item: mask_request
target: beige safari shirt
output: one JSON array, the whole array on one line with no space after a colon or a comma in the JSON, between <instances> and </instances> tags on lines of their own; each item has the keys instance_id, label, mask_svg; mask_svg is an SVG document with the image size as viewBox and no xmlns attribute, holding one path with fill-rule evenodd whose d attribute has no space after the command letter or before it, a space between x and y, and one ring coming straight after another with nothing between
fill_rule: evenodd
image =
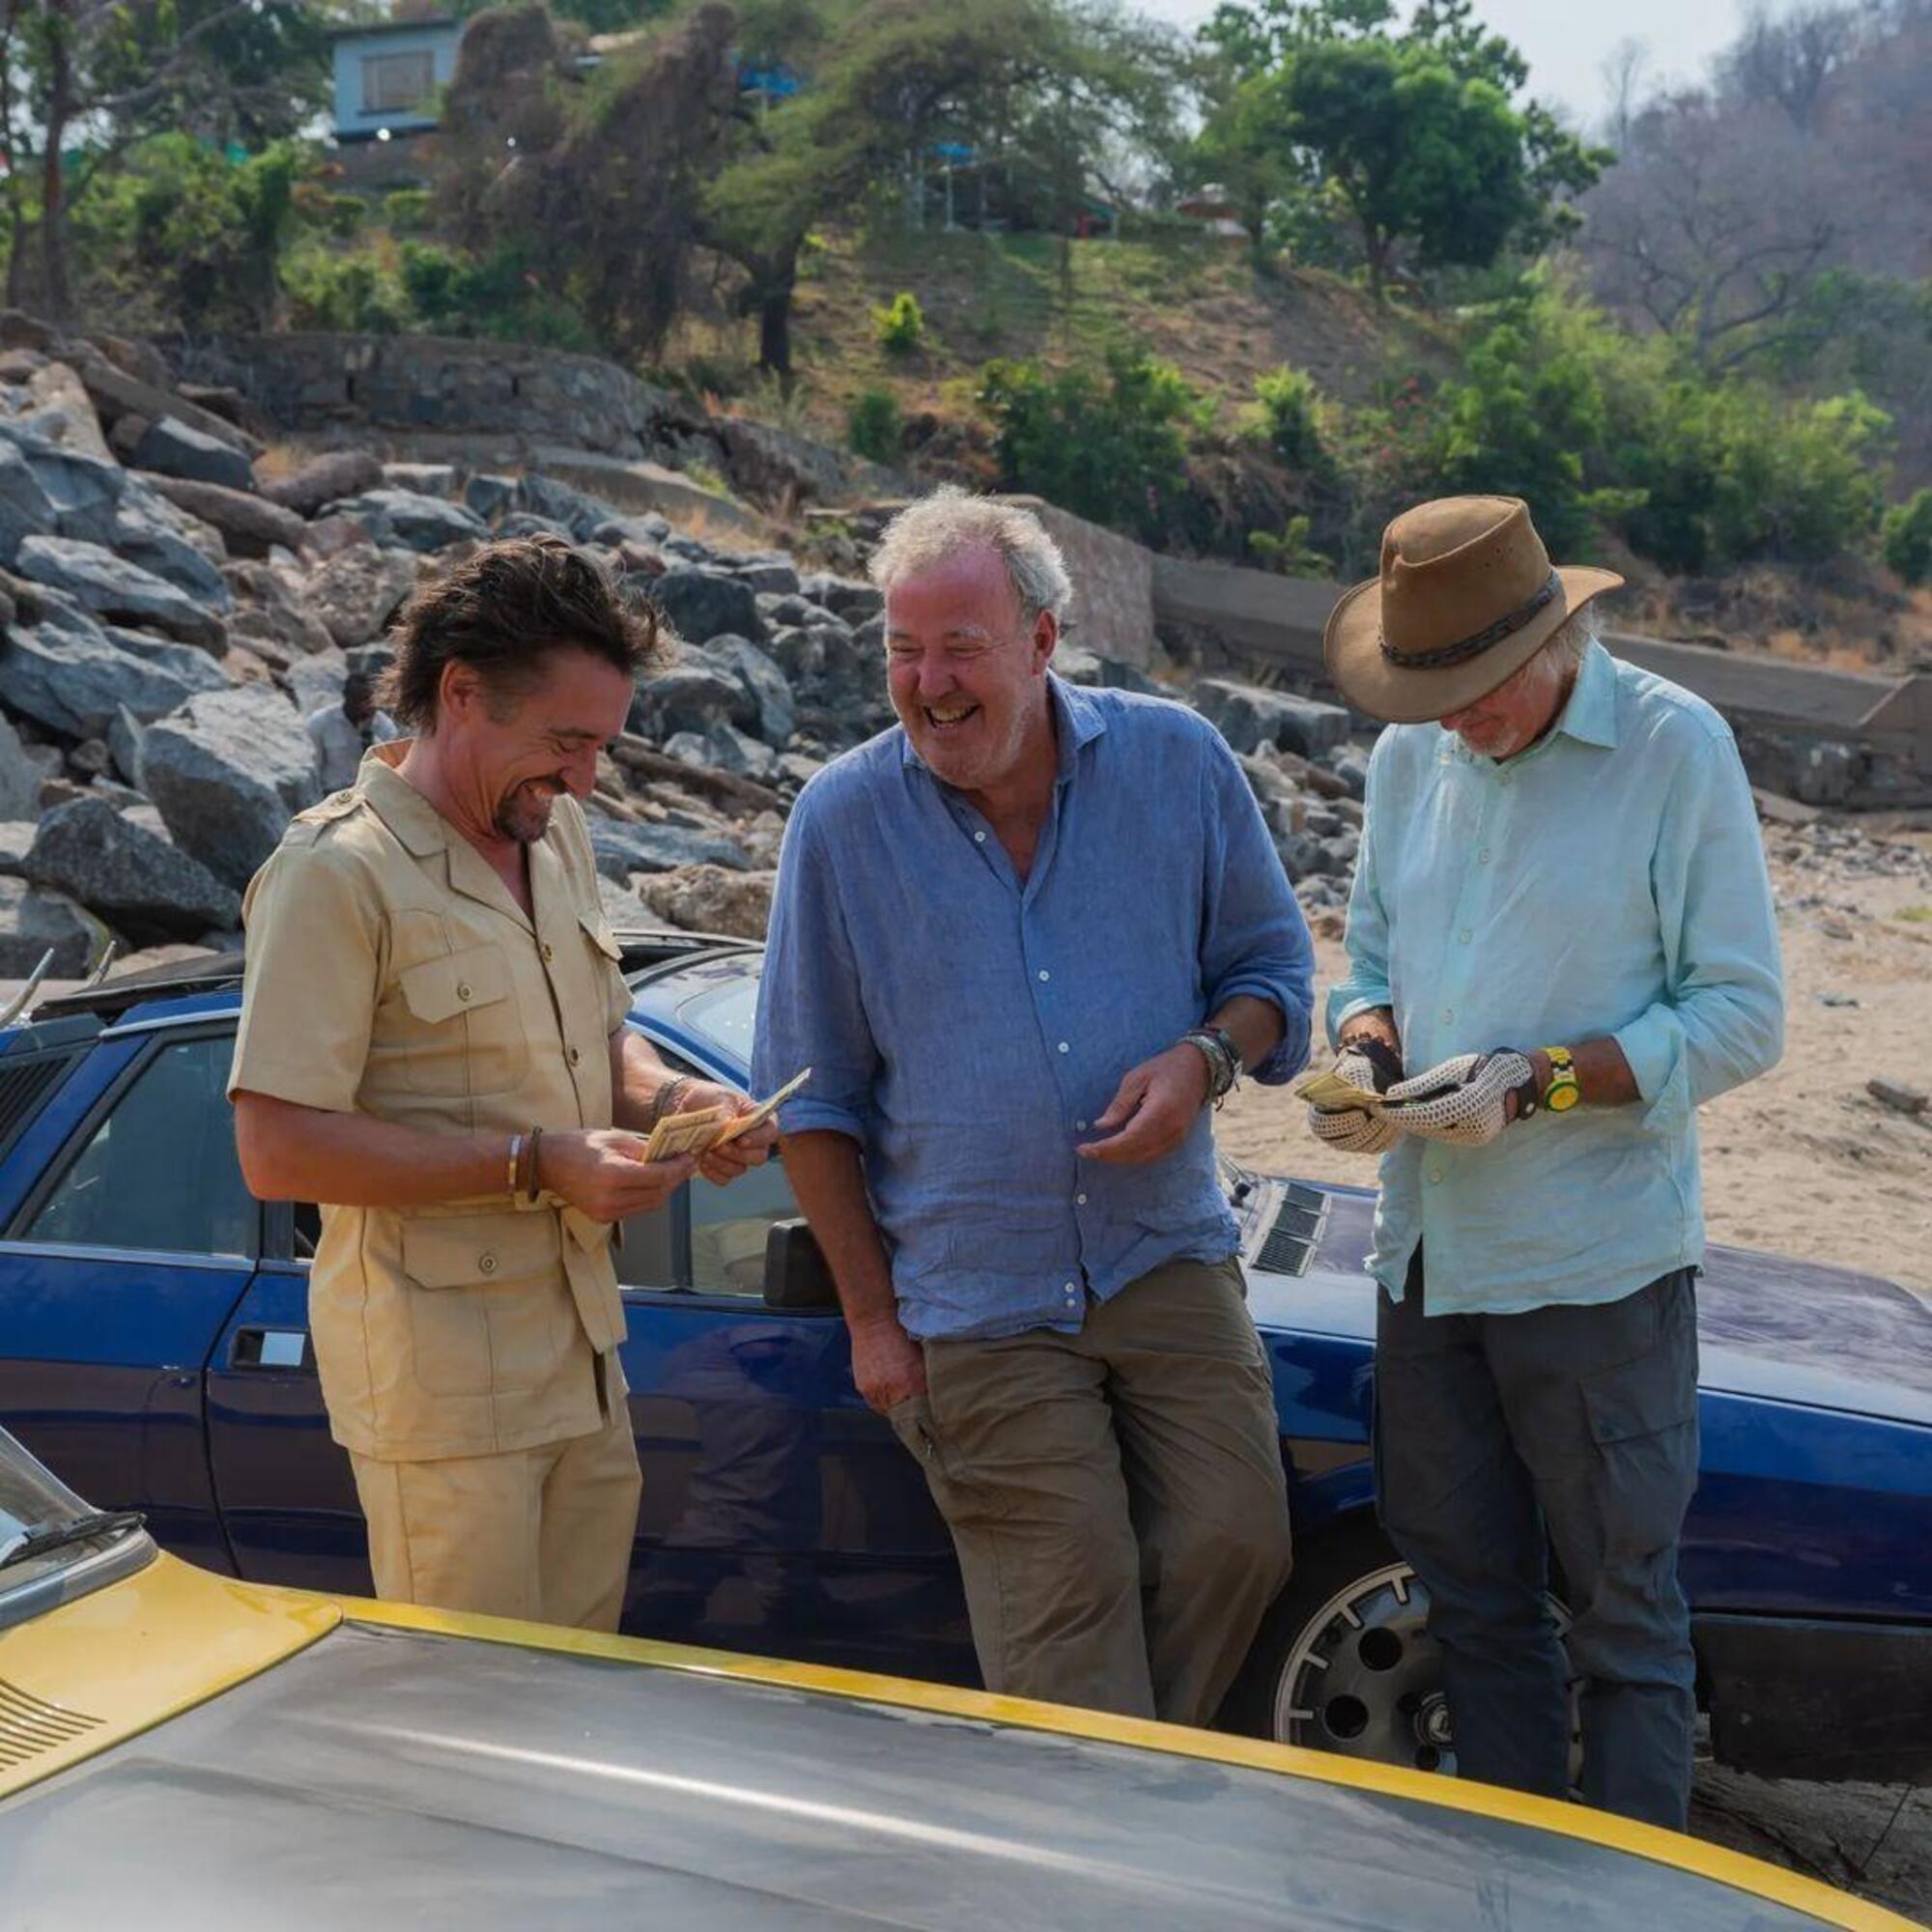
<instances>
[{"instance_id":1,"label":"beige safari shirt","mask_svg":"<svg viewBox=\"0 0 1932 1932\"><path fill-rule=\"evenodd\" d=\"M483 856L396 772L405 741L371 750L353 787L299 814L247 891L244 1001L228 1089L451 1134L513 1132L606 1127L613 1122L609 1039L632 1004L599 895L585 821L575 799L558 797L547 835L528 849L534 921L527 919ZM549 1198L536 1207L511 1203L507 1178L499 1194L408 1210L321 1205L322 1236L311 1272L309 1323L333 1437L355 1453L386 1460L426 1460L515 1451L593 1432L624 1388L615 1351L625 1331L608 1228Z\"/></svg>"}]
</instances>

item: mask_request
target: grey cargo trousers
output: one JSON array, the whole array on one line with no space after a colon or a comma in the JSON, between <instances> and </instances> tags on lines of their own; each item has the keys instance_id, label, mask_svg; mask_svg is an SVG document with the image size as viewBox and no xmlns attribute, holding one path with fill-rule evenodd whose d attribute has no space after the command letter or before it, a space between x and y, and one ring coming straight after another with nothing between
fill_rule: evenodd
<instances>
[{"instance_id":1,"label":"grey cargo trousers","mask_svg":"<svg viewBox=\"0 0 1932 1932\"><path fill-rule=\"evenodd\" d=\"M1570 1788L1567 1679L1579 1680L1585 1802L1678 1831L1686 1825L1690 1782L1695 1673L1688 1607L1677 1575L1678 1538L1698 1472L1694 1271L1679 1269L1618 1300L1495 1315L1426 1315L1424 1272L1418 1253L1400 1304L1378 1292L1375 1448L1378 1505L1384 1528L1430 1592L1430 1631L1440 1645L1459 1773L1490 1782L1559 1798ZM1554 1548L1571 1615L1567 1658L1545 1602L1548 1548Z\"/></svg>"}]
</instances>

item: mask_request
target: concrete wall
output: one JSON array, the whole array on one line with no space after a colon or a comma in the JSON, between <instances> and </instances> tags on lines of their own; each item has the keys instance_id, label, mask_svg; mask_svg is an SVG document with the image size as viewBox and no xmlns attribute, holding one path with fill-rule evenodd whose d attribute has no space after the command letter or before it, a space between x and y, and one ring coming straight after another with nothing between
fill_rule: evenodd
<instances>
[{"instance_id":1,"label":"concrete wall","mask_svg":"<svg viewBox=\"0 0 1932 1932\"><path fill-rule=\"evenodd\" d=\"M1069 641L1145 670L1158 650L1154 622L1154 574L1160 560L1140 545L1034 497L1015 497L1006 499L1035 512L1060 548L1075 589Z\"/></svg>"}]
</instances>

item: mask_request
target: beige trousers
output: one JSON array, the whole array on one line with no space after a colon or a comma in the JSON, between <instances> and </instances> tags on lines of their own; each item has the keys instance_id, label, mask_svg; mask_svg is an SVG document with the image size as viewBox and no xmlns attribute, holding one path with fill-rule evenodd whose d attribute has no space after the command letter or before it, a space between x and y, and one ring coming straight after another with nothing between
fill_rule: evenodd
<instances>
[{"instance_id":1,"label":"beige trousers","mask_svg":"<svg viewBox=\"0 0 1932 1932\"><path fill-rule=\"evenodd\" d=\"M637 1526L641 1480L628 1414L623 1403L598 1432L527 1451L423 1462L390 1462L351 1455L367 1527L377 1596L393 1601L611 1632L618 1628Z\"/></svg>"},{"instance_id":2,"label":"beige trousers","mask_svg":"<svg viewBox=\"0 0 1932 1932\"><path fill-rule=\"evenodd\" d=\"M1247 1310L1238 1262L1166 1264L1088 1311L1080 1333L1035 1329L1006 1340L927 1342L927 1394L897 1405L890 1417L901 1440L921 1461L959 1554L977 1653L988 1690L1198 1725L1211 1720L1292 1562L1286 1486L1268 1366Z\"/></svg>"}]
</instances>

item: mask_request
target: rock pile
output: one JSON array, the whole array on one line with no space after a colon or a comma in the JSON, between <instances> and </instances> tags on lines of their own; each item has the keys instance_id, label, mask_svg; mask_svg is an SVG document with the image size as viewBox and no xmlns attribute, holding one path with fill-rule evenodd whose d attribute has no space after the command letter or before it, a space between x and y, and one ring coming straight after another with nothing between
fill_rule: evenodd
<instances>
[{"instance_id":1,"label":"rock pile","mask_svg":"<svg viewBox=\"0 0 1932 1932\"><path fill-rule=\"evenodd\" d=\"M617 922L761 935L789 802L823 763L893 723L882 671L882 600L872 585L773 550L732 551L614 508L544 474L465 474L452 465L383 464L362 450L332 450L276 474L233 394L176 385L153 350L105 338L63 343L23 317L0 320L0 978L23 976L51 946L56 977L80 975L112 936L125 951L184 941L234 945L241 892L289 820L321 794L309 714L338 702L351 667L384 663L383 632L413 586L492 536L552 531L603 552L630 588L653 600L675 636L667 668L639 691L626 734L603 762L588 810L610 911ZM1343 904L1360 835L1365 756L1340 708L1219 677L1166 688L1085 647L1064 646L1058 666L1072 681L1153 689L1193 703L1236 749L1303 901L1316 910Z\"/></svg>"}]
</instances>

